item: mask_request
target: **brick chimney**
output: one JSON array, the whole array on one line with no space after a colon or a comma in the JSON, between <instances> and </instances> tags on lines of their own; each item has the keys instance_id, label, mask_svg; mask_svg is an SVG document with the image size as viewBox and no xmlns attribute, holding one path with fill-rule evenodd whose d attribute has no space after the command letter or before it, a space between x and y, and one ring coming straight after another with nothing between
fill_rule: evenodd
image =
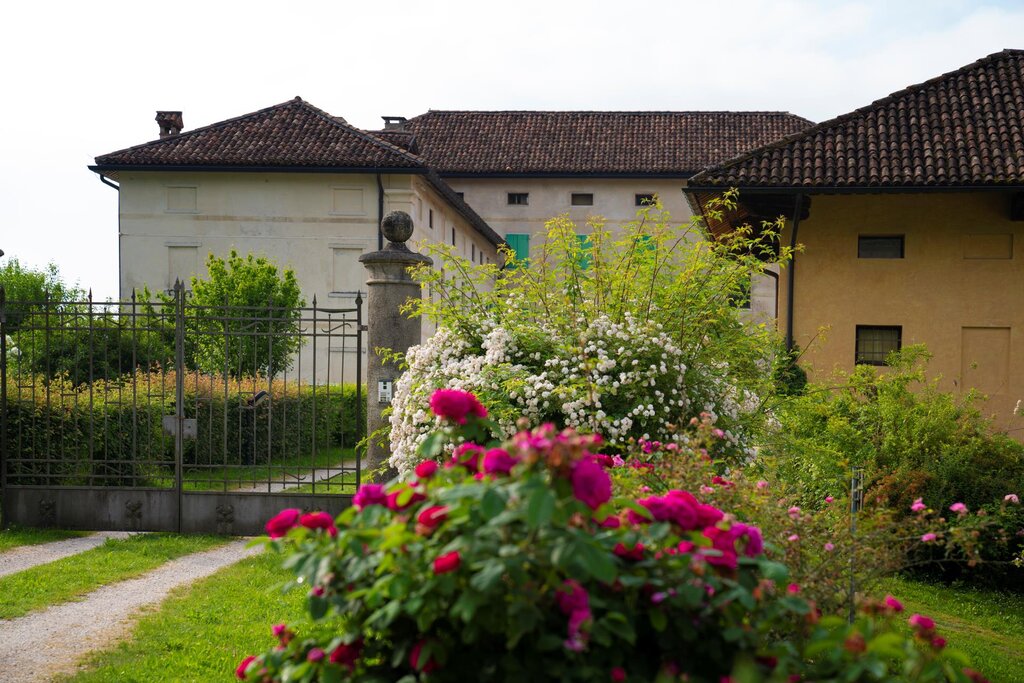
<instances>
[{"instance_id":1,"label":"brick chimney","mask_svg":"<svg viewBox=\"0 0 1024 683\"><path fill-rule=\"evenodd\" d=\"M160 137L161 139L180 134L183 128L182 111L157 111L155 119L160 129Z\"/></svg>"},{"instance_id":2,"label":"brick chimney","mask_svg":"<svg viewBox=\"0 0 1024 683\"><path fill-rule=\"evenodd\" d=\"M407 118L402 116L382 116L385 125L384 130L406 131L405 125L407 121Z\"/></svg>"}]
</instances>

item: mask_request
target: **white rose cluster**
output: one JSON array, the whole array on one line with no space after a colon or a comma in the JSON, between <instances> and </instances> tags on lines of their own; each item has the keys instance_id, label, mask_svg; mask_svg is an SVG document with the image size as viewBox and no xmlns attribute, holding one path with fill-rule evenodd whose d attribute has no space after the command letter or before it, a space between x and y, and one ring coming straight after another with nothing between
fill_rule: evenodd
<instances>
[{"instance_id":1,"label":"white rose cluster","mask_svg":"<svg viewBox=\"0 0 1024 683\"><path fill-rule=\"evenodd\" d=\"M475 341L445 326L423 344L412 348L406 357L408 369L397 382L390 421L391 463L403 476L417 465L417 448L437 424L427 408L431 392L440 388L455 388L473 392L483 402L506 436L513 434L519 417L526 417L532 425L547 421L601 435L614 444L645 436L666 442L679 437L673 427L704 411L721 420L728 444L747 453L741 417L761 408L758 397L731 384L725 364L691 369L685 351L656 323L643 323L626 314L619 322L605 316L579 321L574 335L540 325L526 331L509 330L491 321L481 326L483 338Z\"/></svg>"}]
</instances>

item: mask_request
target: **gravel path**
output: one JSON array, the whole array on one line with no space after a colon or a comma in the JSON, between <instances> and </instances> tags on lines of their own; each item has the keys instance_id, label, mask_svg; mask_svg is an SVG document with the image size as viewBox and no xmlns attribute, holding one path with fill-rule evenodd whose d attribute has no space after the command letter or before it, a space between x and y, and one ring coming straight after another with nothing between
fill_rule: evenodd
<instances>
[{"instance_id":1,"label":"gravel path","mask_svg":"<svg viewBox=\"0 0 1024 683\"><path fill-rule=\"evenodd\" d=\"M157 604L174 588L194 582L244 558L260 552L260 547L246 548L249 539L242 539L214 549L172 560L146 575L103 587L87 595L79 602L66 603L12 620L0 620L0 681L42 681L62 673L73 673L80 658L92 650L109 647L129 632L133 617L141 607Z\"/></svg>"},{"instance_id":2,"label":"gravel path","mask_svg":"<svg viewBox=\"0 0 1024 683\"><path fill-rule=\"evenodd\" d=\"M28 569L35 566L51 562L101 546L108 539L121 539L129 537L133 532L106 531L80 537L34 545L17 547L0 553L0 577Z\"/></svg>"}]
</instances>

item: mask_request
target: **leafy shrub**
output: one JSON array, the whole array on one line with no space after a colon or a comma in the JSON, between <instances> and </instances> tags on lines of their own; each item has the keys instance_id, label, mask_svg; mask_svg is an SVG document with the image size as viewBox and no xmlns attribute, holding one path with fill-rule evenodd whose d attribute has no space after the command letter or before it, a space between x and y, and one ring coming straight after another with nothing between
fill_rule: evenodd
<instances>
[{"instance_id":1,"label":"leafy shrub","mask_svg":"<svg viewBox=\"0 0 1024 683\"><path fill-rule=\"evenodd\" d=\"M107 485L139 485L167 483L174 460L174 441L162 431L162 416L174 414L175 372L140 372L114 380L78 385L59 379L47 382L40 378L8 379L7 443L11 482L24 485L49 483ZM270 452L274 457L309 452L315 439L317 446L354 446L365 435L365 420L356 421L355 385L317 387L315 396L310 386L252 377L238 381L188 373L185 385L185 416L197 419L198 436L185 442L184 465L218 465L261 464ZM269 391L269 399L252 408L247 405L258 387ZM365 395L358 414L365 416Z\"/></svg>"},{"instance_id":2,"label":"leafy shrub","mask_svg":"<svg viewBox=\"0 0 1024 683\"><path fill-rule=\"evenodd\" d=\"M600 433L614 445L632 438L672 439L671 426L706 411L727 434L720 446L736 459L751 456L752 437L765 418L761 396L773 390L771 379L776 334L765 327L746 323L736 303L751 277L765 269L760 257L769 253L784 261L789 252L778 253L771 226L755 236L745 228L718 239L707 239L699 223L673 227L667 214L656 207L642 211L638 220L613 233L598 221L581 228L562 216L547 223L547 240L524 262L507 253L508 267L470 264L444 245L429 247L442 269L423 267L415 271L430 295L410 302L409 313L428 317L439 325L435 336L406 355L407 370L397 383L390 425L391 465L406 474L416 463L416 449L435 425L424 407L433 389L451 387L474 391L490 406L503 437L515 432L517 420L524 417L534 424L551 421L586 432Z\"/></svg>"},{"instance_id":3,"label":"leafy shrub","mask_svg":"<svg viewBox=\"0 0 1024 683\"><path fill-rule=\"evenodd\" d=\"M974 509L1000 499L1008 493L1024 491L1024 446L1006 435L992 432L989 422L982 417L971 394L962 399L937 389L936 382L924 379L928 353L917 345L892 356L889 369L882 372L872 366L858 366L853 373L840 379L836 388L809 387L805 395L783 402L776 413L782 425L763 451L779 478L798 488L807 504L822 500L827 495L840 496L848 487L851 466L863 467L869 498L897 510L907 510L918 497L941 509L959 501Z\"/></svg>"},{"instance_id":4,"label":"leafy shrub","mask_svg":"<svg viewBox=\"0 0 1024 683\"><path fill-rule=\"evenodd\" d=\"M490 429L474 396L456 391L438 391L431 405L449 429L427 440L413 481L363 486L348 509L335 520L325 513L285 510L267 523L271 547L286 554L285 565L297 574L295 585L309 591L308 608L314 619L331 619L336 637L301 638L283 623L273 627L279 645L238 665L237 676L245 680L446 681L722 681L733 675L739 680L882 680L967 681L962 656L948 650L927 617L911 617L912 636L894 627L902 606L894 599L866 605L855 625L821 615L790 581L786 565L767 559L759 530L679 489L639 499L614 495L608 469L618 463L614 457L593 453L601 439L547 426L519 433L502 446L488 448L464 441L444 468L429 457L442 453L446 438L467 439Z\"/></svg>"}]
</instances>

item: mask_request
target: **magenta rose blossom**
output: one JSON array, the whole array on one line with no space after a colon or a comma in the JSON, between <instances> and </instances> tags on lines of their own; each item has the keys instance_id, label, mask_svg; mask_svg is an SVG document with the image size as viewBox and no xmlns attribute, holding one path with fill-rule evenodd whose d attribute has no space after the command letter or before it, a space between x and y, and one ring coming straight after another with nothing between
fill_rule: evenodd
<instances>
[{"instance_id":1,"label":"magenta rose blossom","mask_svg":"<svg viewBox=\"0 0 1024 683\"><path fill-rule=\"evenodd\" d=\"M449 468L459 466L463 467L471 472L477 472L480 468L480 460L484 453L483 448L473 443L463 443L454 449L452 458L446 466Z\"/></svg>"},{"instance_id":2,"label":"magenta rose blossom","mask_svg":"<svg viewBox=\"0 0 1024 683\"><path fill-rule=\"evenodd\" d=\"M885 596L884 602L887 607L893 611L898 613L903 611L904 607L900 601L890 594Z\"/></svg>"},{"instance_id":3,"label":"magenta rose blossom","mask_svg":"<svg viewBox=\"0 0 1024 683\"><path fill-rule=\"evenodd\" d=\"M952 511L962 516L963 515L967 514L968 510L967 506L961 502L956 502L948 508Z\"/></svg>"},{"instance_id":4,"label":"magenta rose blossom","mask_svg":"<svg viewBox=\"0 0 1024 683\"><path fill-rule=\"evenodd\" d=\"M307 656L307 660L311 662L318 662L323 660L326 654L322 648L314 647L308 652Z\"/></svg>"},{"instance_id":5,"label":"magenta rose blossom","mask_svg":"<svg viewBox=\"0 0 1024 683\"><path fill-rule=\"evenodd\" d=\"M401 511L426 499L424 494L414 490L412 487L407 484L386 496L386 506L393 511Z\"/></svg>"},{"instance_id":6,"label":"magenta rose blossom","mask_svg":"<svg viewBox=\"0 0 1024 683\"><path fill-rule=\"evenodd\" d=\"M347 668L351 671L355 666L360 656L364 641L360 638L350 644L341 644L330 653L329 661Z\"/></svg>"},{"instance_id":7,"label":"magenta rose blossom","mask_svg":"<svg viewBox=\"0 0 1024 683\"><path fill-rule=\"evenodd\" d=\"M931 618L915 613L908 620L909 625L920 631L925 631L925 632L934 630L935 626L935 622Z\"/></svg>"},{"instance_id":8,"label":"magenta rose blossom","mask_svg":"<svg viewBox=\"0 0 1024 683\"><path fill-rule=\"evenodd\" d=\"M416 466L415 471L416 476L421 480L430 478L435 474L438 468L437 462L433 460L428 460L420 463Z\"/></svg>"},{"instance_id":9,"label":"magenta rose blossom","mask_svg":"<svg viewBox=\"0 0 1024 683\"><path fill-rule=\"evenodd\" d=\"M483 472L487 474L509 474L514 465L518 463L518 458L513 457L505 450L501 448L493 448L487 451L483 459Z\"/></svg>"},{"instance_id":10,"label":"magenta rose blossom","mask_svg":"<svg viewBox=\"0 0 1024 683\"><path fill-rule=\"evenodd\" d=\"M429 674L438 668L437 662L431 658L428 659L423 656L423 650L427 643L425 640L419 640L413 647L410 653L409 664L414 670Z\"/></svg>"},{"instance_id":11,"label":"magenta rose blossom","mask_svg":"<svg viewBox=\"0 0 1024 683\"><path fill-rule=\"evenodd\" d=\"M361 510L373 505L387 506L387 496L384 485L379 484L363 484L359 489L353 498L353 504L356 509Z\"/></svg>"},{"instance_id":12,"label":"magenta rose blossom","mask_svg":"<svg viewBox=\"0 0 1024 683\"><path fill-rule=\"evenodd\" d=\"M326 530L331 537L337 536L337 529L331 515L326 512L320 511L302 515L299 522L303 527L314 530L321 529Z\"/></svg>"},{"instance_id":13,"label":"magenta rose blossom","mask_svg":"<svg viewBox=\"0 0 1024 683\"><path fill-rule=\"evenodd\" d=\"M459 551L454 551L440 556L434 560L433 567L434 573L438 575L455 571L458 569L461 563L461 557Z\"/></svg>"},{"instance_id":14,"label":"magenta rose blossom","mask_svg":"<svg viewBox=\"0 0 1024 683\"><path fill-rule=\"evenodd\" d=\"M612 491L611 479L605 470L595 459L588 457L576 463L572 471L571 480L574 497L583 502L593 509L597 509L602 504L611 499Z\"/></svg>"},{"instance_id":15,"label":"magenta rose blossom","mask_svg":"<svg viewBox=\"0 0 1024 683\"><path fill-rule=\"evenodd\" d=\"M430 531L434 529L447 519L448 508L444 506L430 506L420 512L417 518L418 523Z\"/></svg>"},{"instance_id":16,"label":"magenta rose blossom","mask_svg":"<svg viewBox=\"0 0 1024 683\"><path fill-rule=\"evenodd\" d=\"M249 666L256 658L254 655L250 655L242 660L236 669L235 674L238 679L245 680L246 676L246 671Z\"/></svg>"},{"instance_id":17,"label":"magenta rose blossom","mask_svg":"<svg viewBox=\"0 0 1024 683\"><path fill-rule=\"evenodd\" d=\"M467 416L472 415L479 418L487 417L487 410L472 393L456 389L439 389L432 394L429 402L432 412L439 417L450 420L460 425L465 424Z\"/></svg>"},{"instance_id":18,"label":"magenta rose blossom","mask_svg":"<svg viewBox=\"0 0 1024 683\"><path fill-rule=\"evenodd\" d=\"M299 522L300 517L302 513L300 509L285 509L272 518L266 523L265 530L271 538L279 538L285 535L288 531L296 526Z\"/></svg>"}]
</instances>

